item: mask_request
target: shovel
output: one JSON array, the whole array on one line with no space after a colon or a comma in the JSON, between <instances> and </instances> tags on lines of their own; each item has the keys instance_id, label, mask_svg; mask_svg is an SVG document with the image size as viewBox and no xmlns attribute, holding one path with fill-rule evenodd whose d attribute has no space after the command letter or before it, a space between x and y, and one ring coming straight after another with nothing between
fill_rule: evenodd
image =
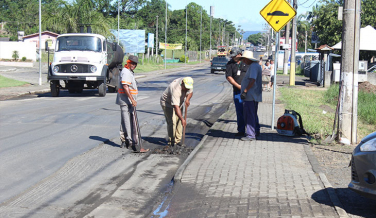
<instances>
[{"instance_id":1,"label":"shovel","mask_svg":"<svg viewBox=\"0 0 376 218\"><path fill-rule=\"evenodd\" d=\"M133 123L135 132L133 133L135 137L134 138L136 139L132 146L132 149L137 152L141 152L140 151L142 147L142 141L141 134L139 126L138 118L137 116L136 107L134 107L133 114Z\"/></svg>"},{"instance_id":2,"label":"shovel","mask_svg":"<svg viewBox=\"0 0 376 218\"><path fill-rule=\"evenodd\" d=\"M181 146L185 146L185 136L186 126L184 126L183 129L182 139L181 142ZM185 106L185 109L184 120L187 121L187 106Z\"/></svg>"}]
</instances>

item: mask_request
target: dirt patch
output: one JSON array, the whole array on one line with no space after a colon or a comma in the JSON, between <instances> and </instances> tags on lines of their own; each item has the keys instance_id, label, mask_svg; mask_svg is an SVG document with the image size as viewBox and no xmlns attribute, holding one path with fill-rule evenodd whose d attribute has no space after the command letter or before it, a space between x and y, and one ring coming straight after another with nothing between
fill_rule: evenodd
<instances>
[{"instance_id":1,"label":"dirt patch","mask_svg":"<svg viewBox=\"0 0 376 218\"><path fill-rule=\"evenodd\" d=\"M330 107L331 106L325 105L321 105L318 107L324 111L331 113L335 113L335 110Z\"/></svg>"},{"instance_id":2,"label":"dirt patch","mask_svg":"<svg viewBox=\"0 0 376 218\"><path fill-rule=\"evenodd\" d=\"M364 92L376 94L376 85L374 85L370 83L367 80L366 82L360 83L359 86L359 91L363 91Z\"/></svg>"},{"instance_id":3,"label":"dirt patch","mask_svg":"<svg viewBox=\"0 0 376 218\"><path fill-rule=\"evenodd\" d=\"M162 149L158 148L155 149L151 152L154 154L159 154L176 155L189 156L189 155L193 150L195 148L183 146L181 146L178 145L174 147L168 146L163 147Z\"/></svg>"}]
</instances>

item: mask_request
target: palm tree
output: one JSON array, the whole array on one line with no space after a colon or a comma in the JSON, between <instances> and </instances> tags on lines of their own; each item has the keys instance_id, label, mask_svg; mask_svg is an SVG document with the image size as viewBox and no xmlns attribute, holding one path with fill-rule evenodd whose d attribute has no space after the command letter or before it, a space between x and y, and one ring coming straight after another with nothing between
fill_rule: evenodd
<instances>
[{"instance_id":1,"label":"palm tree","mask_svg":"<svg viewBox=\"0 0 376 218\"><path fill-rule=\"evenodd\" d=\"M47 12L43 14L42 22L45 28L49 28L49 30L54 31L58 33L70 33L79 32L80 25L90 25L92 28L92 32L100 34L107 36L111 35L110 31L109 22L103 15L103 14L95 10L95 5L93 1L89 0L77 0L70 3L63 1L58 9L53 10Z\"/></svg>"},{"instance_id":2,"label":"palm tree","mask_svg":"<svg viewBox=\"0 0 376 218\"><path fill-rule=\"evenodd\" d=\"M304 14L300 14L298 17L297 24L297 34L298 44L298 48L302 48L304 45L305 51L305 52L307 51L308 37L309 36L311 35L311 26L308 20L307 21L308 13Z\"/></svg>"}]
</instances>

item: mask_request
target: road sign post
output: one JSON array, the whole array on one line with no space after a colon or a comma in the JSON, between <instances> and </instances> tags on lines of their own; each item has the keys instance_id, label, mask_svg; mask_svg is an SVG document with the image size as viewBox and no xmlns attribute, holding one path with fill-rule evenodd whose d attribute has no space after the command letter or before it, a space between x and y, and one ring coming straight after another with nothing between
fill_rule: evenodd
<instances>
[{"instance_id":1,"label":"road sign post","mask_svg":"<svg viewBox=\"0 0 376 218\"><path fill-rule=\"evenodd\" d=\"M264 18L277 34L276 35L276 54L274 70L273 91L273 101L272 118L271 129L274 130L275 108L275 98L277 70L278 61L279 39L279 31L292 19L296 16L296 10L285 0L272 0L260 11L260 15ZM288 36L285 38L288 39Z\"/></svg>"},{"instance_id":2,"label":"road sign post","mask_svg":"<svg viewBox=\"0 0 376 218\"><path fill-rule=\"evenodd\" d=\"M278 32L292 19L296 16L296 12L294 8L285 0L271 0L260 12L260 14L276 32Z\"/></svg>"}]
</instances>

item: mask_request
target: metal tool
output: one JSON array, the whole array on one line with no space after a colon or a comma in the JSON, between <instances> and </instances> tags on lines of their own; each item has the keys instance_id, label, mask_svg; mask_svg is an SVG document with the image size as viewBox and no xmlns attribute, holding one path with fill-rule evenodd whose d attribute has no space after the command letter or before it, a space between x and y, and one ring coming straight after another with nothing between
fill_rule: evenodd
<instances>
[{"instance_id":1,"label":"metal tool","mask_svg":"<svg viewBox=\"0 0 376 218\"><path fill-rule=\"evenodd\" d=\"M132 149L137 152L140 152L141 148L143 147L142 144L141 132L140 131L138 119L136 109L136 107L134 107L133 114L133 123L135 132L132 133L134 137L135 141L136 142L132 143Z\"/></svg>"},{"instance_id":2,"label":"metal tool","mask_svg":"<svg viewBox=\"0 0 376 218\"><path fill-rule=\"evenodd\" d=\"M185 143L184 145L185 141L185 136L186 126L183 126L183 131L181 143L182 146L185 146ZM187 121L187 108L189 107L185 106L185 111L184 120Z\"/></svg>"}]
</instances>

